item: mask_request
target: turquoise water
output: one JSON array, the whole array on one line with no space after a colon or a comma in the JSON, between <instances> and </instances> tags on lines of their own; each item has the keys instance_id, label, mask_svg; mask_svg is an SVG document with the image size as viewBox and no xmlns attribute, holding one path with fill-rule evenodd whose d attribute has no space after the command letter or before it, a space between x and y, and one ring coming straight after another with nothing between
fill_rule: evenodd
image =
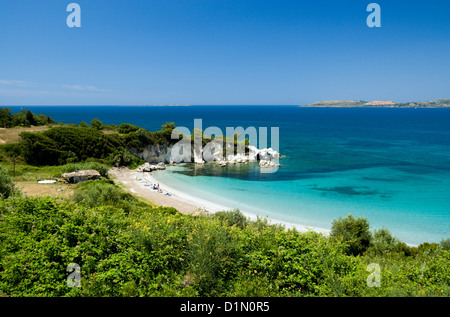
<instances>
[{"instance_id":1,"label":"turquoise water","mask_svg":"<svg viewBox=\"0 0 450 317\"><path fill-rule=\"evenodd\" d=\"M191 193L192 195L210 200L232 208L238 208L243 211L277 220L319 228L329 229L332 220L350 213L368 218L372 228L388 227L395 235L407 243L416 244L426 241L438 242L449 233L449 216L450 204L448 200L450 181L431 177L421 177L413 178L405 173L398 172L394 175L389 168L367 168L356 171L334 172L322 174L318 177L311 177L288 181L259 182L229 178L221 178L206 176L193 177L169 170L156 176L162 182L176 189ZM390 175L389 178L382 179L379 175Z\"/></svg>"},{"instance_id":2,"label":"turquoise water","mask_svg":"<svg viewBox=\"0 0 450 317\"><path fill-rule=\"evenodd\" d=\"M165 121L173 121L178 126L186 126L192 130L194 118L203 118L203 128L216 125L225 131L225 127L272 127L280 127L280 151L283 156L279 170L272 174L261 174L258 165L253 163L222 168L209 165L202 166L187 164L165 171L157 176L163 183L201 198L257 215L316 228L330 229L332 220L350 213L368 218L372 229L387 227L397 237L407 243L437 242L450 235L450 109L401 109L379 108L368 109L352 108L302 108L290 106L213 106L171 107L30 107L31 111L47 113L56 120L71 123L87 122L96 117L109 124L132 123L151 130L158 130Z\"/></svg>"}]
</instances>

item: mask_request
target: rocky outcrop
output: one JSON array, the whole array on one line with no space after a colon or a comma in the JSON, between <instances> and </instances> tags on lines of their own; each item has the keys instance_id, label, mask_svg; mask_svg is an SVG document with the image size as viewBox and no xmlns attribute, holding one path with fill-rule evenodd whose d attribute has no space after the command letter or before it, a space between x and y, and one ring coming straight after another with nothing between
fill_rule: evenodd
<instances>
[{"instance_id":1,"label":"rocky outcrop","mask_svg":"<svg viewBox=\"0 0 450 317\"><path fill-rule=\"evenodd\" d=\"M203 159L203 154L200 148L198 148L194 147L193 153L194 163L198 164L202 164L206 162Z\"/></svg>"},{"instance_id":2,"label":"rocky outcrop","mask_svg":"<svg viewBox=\"0 0 450 317\"><path fill-rule=\"evenodd\" d=\"M278 151L271 149L273 148L268 148L262 149L260 150L253 146L249 146L249 150L251 153L251 157L253 161L264 160L269 160L276 159L280 158L280 154Z\"/></svg>"},{"instance_id":3,"label":"rocky outcrop","mask_svg":"<svg viewBox=\"0 0 450 317\"><path fill-rule=\"evenodd\" d=\"M205 159L209 162L218 162L220 166L224 167L230 164L236 164L260 161L260 167L267 167L280 166L277 162L272 161L280 158L280 153L272 148L258 149L253 146L249 146L246 154L237 153L224 157L222 148L213 149L211 154L206 158L204 155L208 153L203 153L205 150L193 147L191 153L192 162L199 164L205 164ZM149 172L156 170L165 169L165 164L174 164L171 155L172 146L162 145L151 145L140 151L134 150L130 150L131 153L140 158L146 161L146 163L139 167L137 171L144 172Z\"/></svg>"},{"instance_id":4,"label":"rocky outcrop","mask_svg":"<svg viewBox=\"0 0 450 317\"><path fill-rule=\"evenodd\" d=\"M261 160L259 164L261 168L269 168L276 167L280 166L280 164L272 161L270 160Z\"/></svg>"},{"instance_id":5,"label":"rocky outcrop","mask_svg":"<svg viewBox=\"0 0 450 317\"><path fill-rule=\"evenodd\" d=\"M161 162L167 164L171 163L171 146L165 144L163 145L150 145L144 148L143 150L139 151L135 149L130 149L130 153L147 162L151 163L156 164Z\"/></svg>"},{"instance_id":6,"label":"rocky outcrop","mask_svg":"<svg viewBox=\"0 0 450 317\"><path fill-rule=\"evenodd\" d=\"M155 165L156 164L151 164L147 162L145 163L139 167L137 169L138 172L151 172L155 170L163 170L166 168L164 163L161 162Z\"/></svg>"},{"instance_id":7,"label":"rocky outcrop","mask_svg":"<svg viewBox=\"0 0 450 317\"><path fill-rule=\"evenodd\" d=\"M260 150L253 146L248 147L249 150L248 155L239 154L229 155L225 158L218 160L220 165L220 166L224 167L229 164L234 164L251 162L255 162L259 161L264 163L259 165L262 167L269 167L280 166L279 164L272 161L280 158L281 157L279 152L270 148L262 149Z\"/></svg>"}]
</instances>

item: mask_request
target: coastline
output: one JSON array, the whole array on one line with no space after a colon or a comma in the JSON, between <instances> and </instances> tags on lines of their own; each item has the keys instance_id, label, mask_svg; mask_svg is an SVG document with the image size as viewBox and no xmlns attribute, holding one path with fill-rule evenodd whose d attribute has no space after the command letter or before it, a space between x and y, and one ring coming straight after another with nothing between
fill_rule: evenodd
<instances>
[{"instance_id":1,"label":"coastline","mask_svg":"<svg viewBox=\"0 0 450 317\"><path fill-rule=\"evenodd\" d=\"M220 211L230 211L238 208L234 207L221 205L211 201L206 200L175 189L163 183L159 180L150 172L140 172L126 168L115 168L109 171L109 174L127 188L131 193L139 195L144 198L150 200L154 203L161 206L173 207L183 214L190 214L213 213ZM270 224L278 224L283 226L287 229L295 229L300 232L314 231L325 235L329 234L330 230L322 228L315 228L299 224L282 221L265 217ZM240 210L243 215L252 221L256 221L259 217L252 213L247 212L244 210ZM161 193L151 187L152 184L158 184L162 192Z\"/></svg>"}]
</instances>

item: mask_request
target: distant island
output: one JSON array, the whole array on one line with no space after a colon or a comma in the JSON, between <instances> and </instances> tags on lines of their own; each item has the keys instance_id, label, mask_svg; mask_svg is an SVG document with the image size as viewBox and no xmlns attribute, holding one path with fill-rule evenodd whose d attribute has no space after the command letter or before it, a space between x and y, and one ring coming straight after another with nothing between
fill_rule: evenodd
<instances>
[{"instance_id":1,"label":"distant island","mask_svg":"<svg viewBox=\"0 0 450 317\"><path fill-rule=\"evenodd\" d=\"M450 107L450 98L446 99L439 99L432 101L418 101L401 103L397 102L389 101L384 101L380 100L367 102L368 101L356 100L337 100L319 101L311 104L299 106L302 107L379 107L402 108L443 108Z\"/></svg>"}]
</instances>

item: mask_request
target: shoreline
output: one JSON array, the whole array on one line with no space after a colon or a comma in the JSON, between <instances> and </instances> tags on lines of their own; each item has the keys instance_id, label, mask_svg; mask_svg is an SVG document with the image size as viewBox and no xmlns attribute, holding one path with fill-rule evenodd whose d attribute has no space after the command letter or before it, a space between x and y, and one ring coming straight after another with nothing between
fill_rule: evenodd
<instances>
[{"instance_id":1,"label":"shoreline","mask_svg":"<svg viewBox=\"0 0 450 317\"><path fill-rule=\"evenodd\" d=\"M126 168L116 168L109 171L110 175L116 179L129 189L133 194L137 194L153 202L162 206L173 207L183 214L214 213L220 211L229 211L239 209L218 204L186 193L175 189L161 182L150 172L140 172ZM315 228L307 226L274 219L267 217L260 217L267 220L269 224L278 224L283 226L287 229L295 229L300 232L314 231L323 234L327 236L331 230L322 228ZM257 221L258 215L241 210L240 211L243 215L251 221ZM159 188L163 191L160 193L151 187L152 184L159 184Z\"/></svg>"}]
</instances>

